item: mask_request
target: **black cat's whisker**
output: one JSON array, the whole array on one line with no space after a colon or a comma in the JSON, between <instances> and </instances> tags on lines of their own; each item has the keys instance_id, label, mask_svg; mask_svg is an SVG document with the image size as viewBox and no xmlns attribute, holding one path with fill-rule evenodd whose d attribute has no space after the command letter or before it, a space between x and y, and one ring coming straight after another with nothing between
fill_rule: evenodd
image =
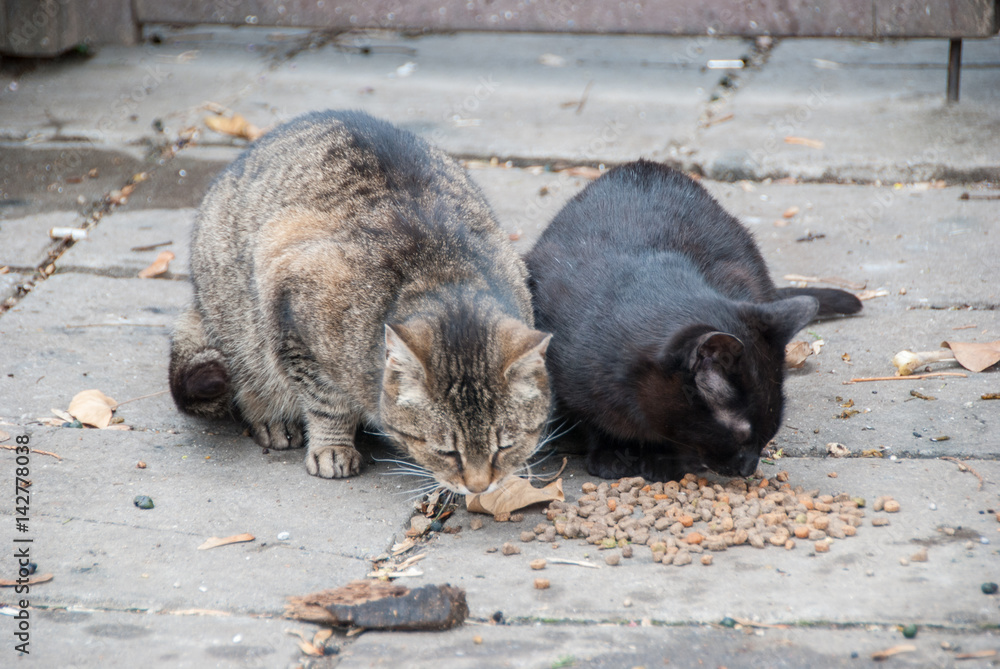
<instances>
[{"instance_id":1,"label":"black cat's whisker","mask_svg":"<svg viewBox=\"0 0 1000 669\"><path fill-rule=\"evenodd\" d=\"M576 422L569 426L565 427L567 421L563 421L560 425L550 432L546 434L540 439L538 444L534 450L536 452L557 439L558 439L571 431L577 426L578 422Z\"/></svg>"}]
</instances>

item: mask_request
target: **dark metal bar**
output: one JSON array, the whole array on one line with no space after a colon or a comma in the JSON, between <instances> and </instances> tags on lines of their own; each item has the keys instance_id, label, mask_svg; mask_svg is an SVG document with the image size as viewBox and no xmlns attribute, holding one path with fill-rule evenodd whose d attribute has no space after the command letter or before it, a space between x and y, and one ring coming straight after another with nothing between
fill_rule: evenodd
<instances>
[{"instance_id":1,"label":"dark metal bar","mask_svg":"<svg viewBox=\"0 0 1000 669\"><path fill-rule=\"evenodd\" d=\"M962 38L951 38L950 44L947 85L947 102L959 102L960 79L961 67L962 42Z\"/></svg>"}]
</instances>

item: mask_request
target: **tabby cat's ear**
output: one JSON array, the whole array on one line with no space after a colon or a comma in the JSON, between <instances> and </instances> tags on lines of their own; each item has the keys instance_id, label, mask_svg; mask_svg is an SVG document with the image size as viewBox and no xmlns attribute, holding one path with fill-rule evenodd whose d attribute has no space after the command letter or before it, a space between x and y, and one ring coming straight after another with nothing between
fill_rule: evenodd
<instances>
[{"instance_id":1,"label":"tabby cat's ear","mask_svg":"<svg viewBox=\"0 0 1000 669\"><path fill-rule=\"evenodd\" d=\"M545 355L552 335L528 328L519 322L507 322L502 327L503 346L504 358L504 376L510 378L512 374L527 374L544 370L545 362Z\"/></svg>"},{"instance_id":2,"label":"tabby cat's ear","mask_svg":"<svg viewBox=\"0 0 1000 669\"><path fill-rule=\"evenodd\" d=\"M418 342L418 333L412 328L397 324L393 326L385 324L385 335L386 360L385 367L385 385L387 389L395 390L396 400L398 404L413 404L427 400L427 369L418 352L421 348Z\"/></svg>"},{"instance_id":3,"label":"tabby cat's ear","mask_svg":"<svg viewBox=\"0 0 1000 669\"><path fill-rule=\"evenodd\" d=\"M816 298L807 296L799 296L757 305L766 324L771 338L783 346L789 342L793 336L815 318L820 308L819 302Z\"/></svg>"}]
</instances>

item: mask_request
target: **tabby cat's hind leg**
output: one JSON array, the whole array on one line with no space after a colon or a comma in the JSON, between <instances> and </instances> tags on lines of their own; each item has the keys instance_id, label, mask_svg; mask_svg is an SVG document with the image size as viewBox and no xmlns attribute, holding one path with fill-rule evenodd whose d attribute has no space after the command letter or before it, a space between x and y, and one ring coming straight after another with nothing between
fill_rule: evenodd
<instances>
[{"instance_id":1,"label":"tabby cat's hind leg","mask_svg":"<svg viewBox=\"0 0 1000 669\"><path fill-rule=\"evenodd\" d=\"M226 359L222 352L210 346L205 335L200 314L192 305L177 321L171 340L171 351L169 369L169 383L172 396L178 408L184 412L207 417L224 417L230 415L232 399L232 385Z\"/></svg>"}]
</instances>

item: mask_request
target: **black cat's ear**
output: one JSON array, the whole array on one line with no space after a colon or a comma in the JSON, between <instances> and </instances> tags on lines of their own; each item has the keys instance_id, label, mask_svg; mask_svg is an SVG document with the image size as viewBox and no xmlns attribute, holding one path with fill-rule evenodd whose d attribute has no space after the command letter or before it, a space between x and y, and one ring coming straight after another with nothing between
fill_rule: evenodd
<instances>
[{"instance_id":1,"label":"black cat's ear","mask_svg":"<svg viewBox=\"0 0 1000 669\"><path fill-rule=\"evenodd\" d=\"M693 367L703 368L707 365L726 371L732 369L744 351L744 344L735 336L721 332L708 332L698 338L694 351L695 358Z\"/></svg>"},{"instance_id":2,"label":"black cat's ear","mask_svg":"<svg viewBox=\"0 0 1000 669\"><path fill-rule=\"evenodd\" d=\"M771 339L782 345L787 344L793 336L815 318L820 308L819 301L813 297L803 296L799 296L758 305L758 309L763 319Z\"/></svg>"}]
</instances>

